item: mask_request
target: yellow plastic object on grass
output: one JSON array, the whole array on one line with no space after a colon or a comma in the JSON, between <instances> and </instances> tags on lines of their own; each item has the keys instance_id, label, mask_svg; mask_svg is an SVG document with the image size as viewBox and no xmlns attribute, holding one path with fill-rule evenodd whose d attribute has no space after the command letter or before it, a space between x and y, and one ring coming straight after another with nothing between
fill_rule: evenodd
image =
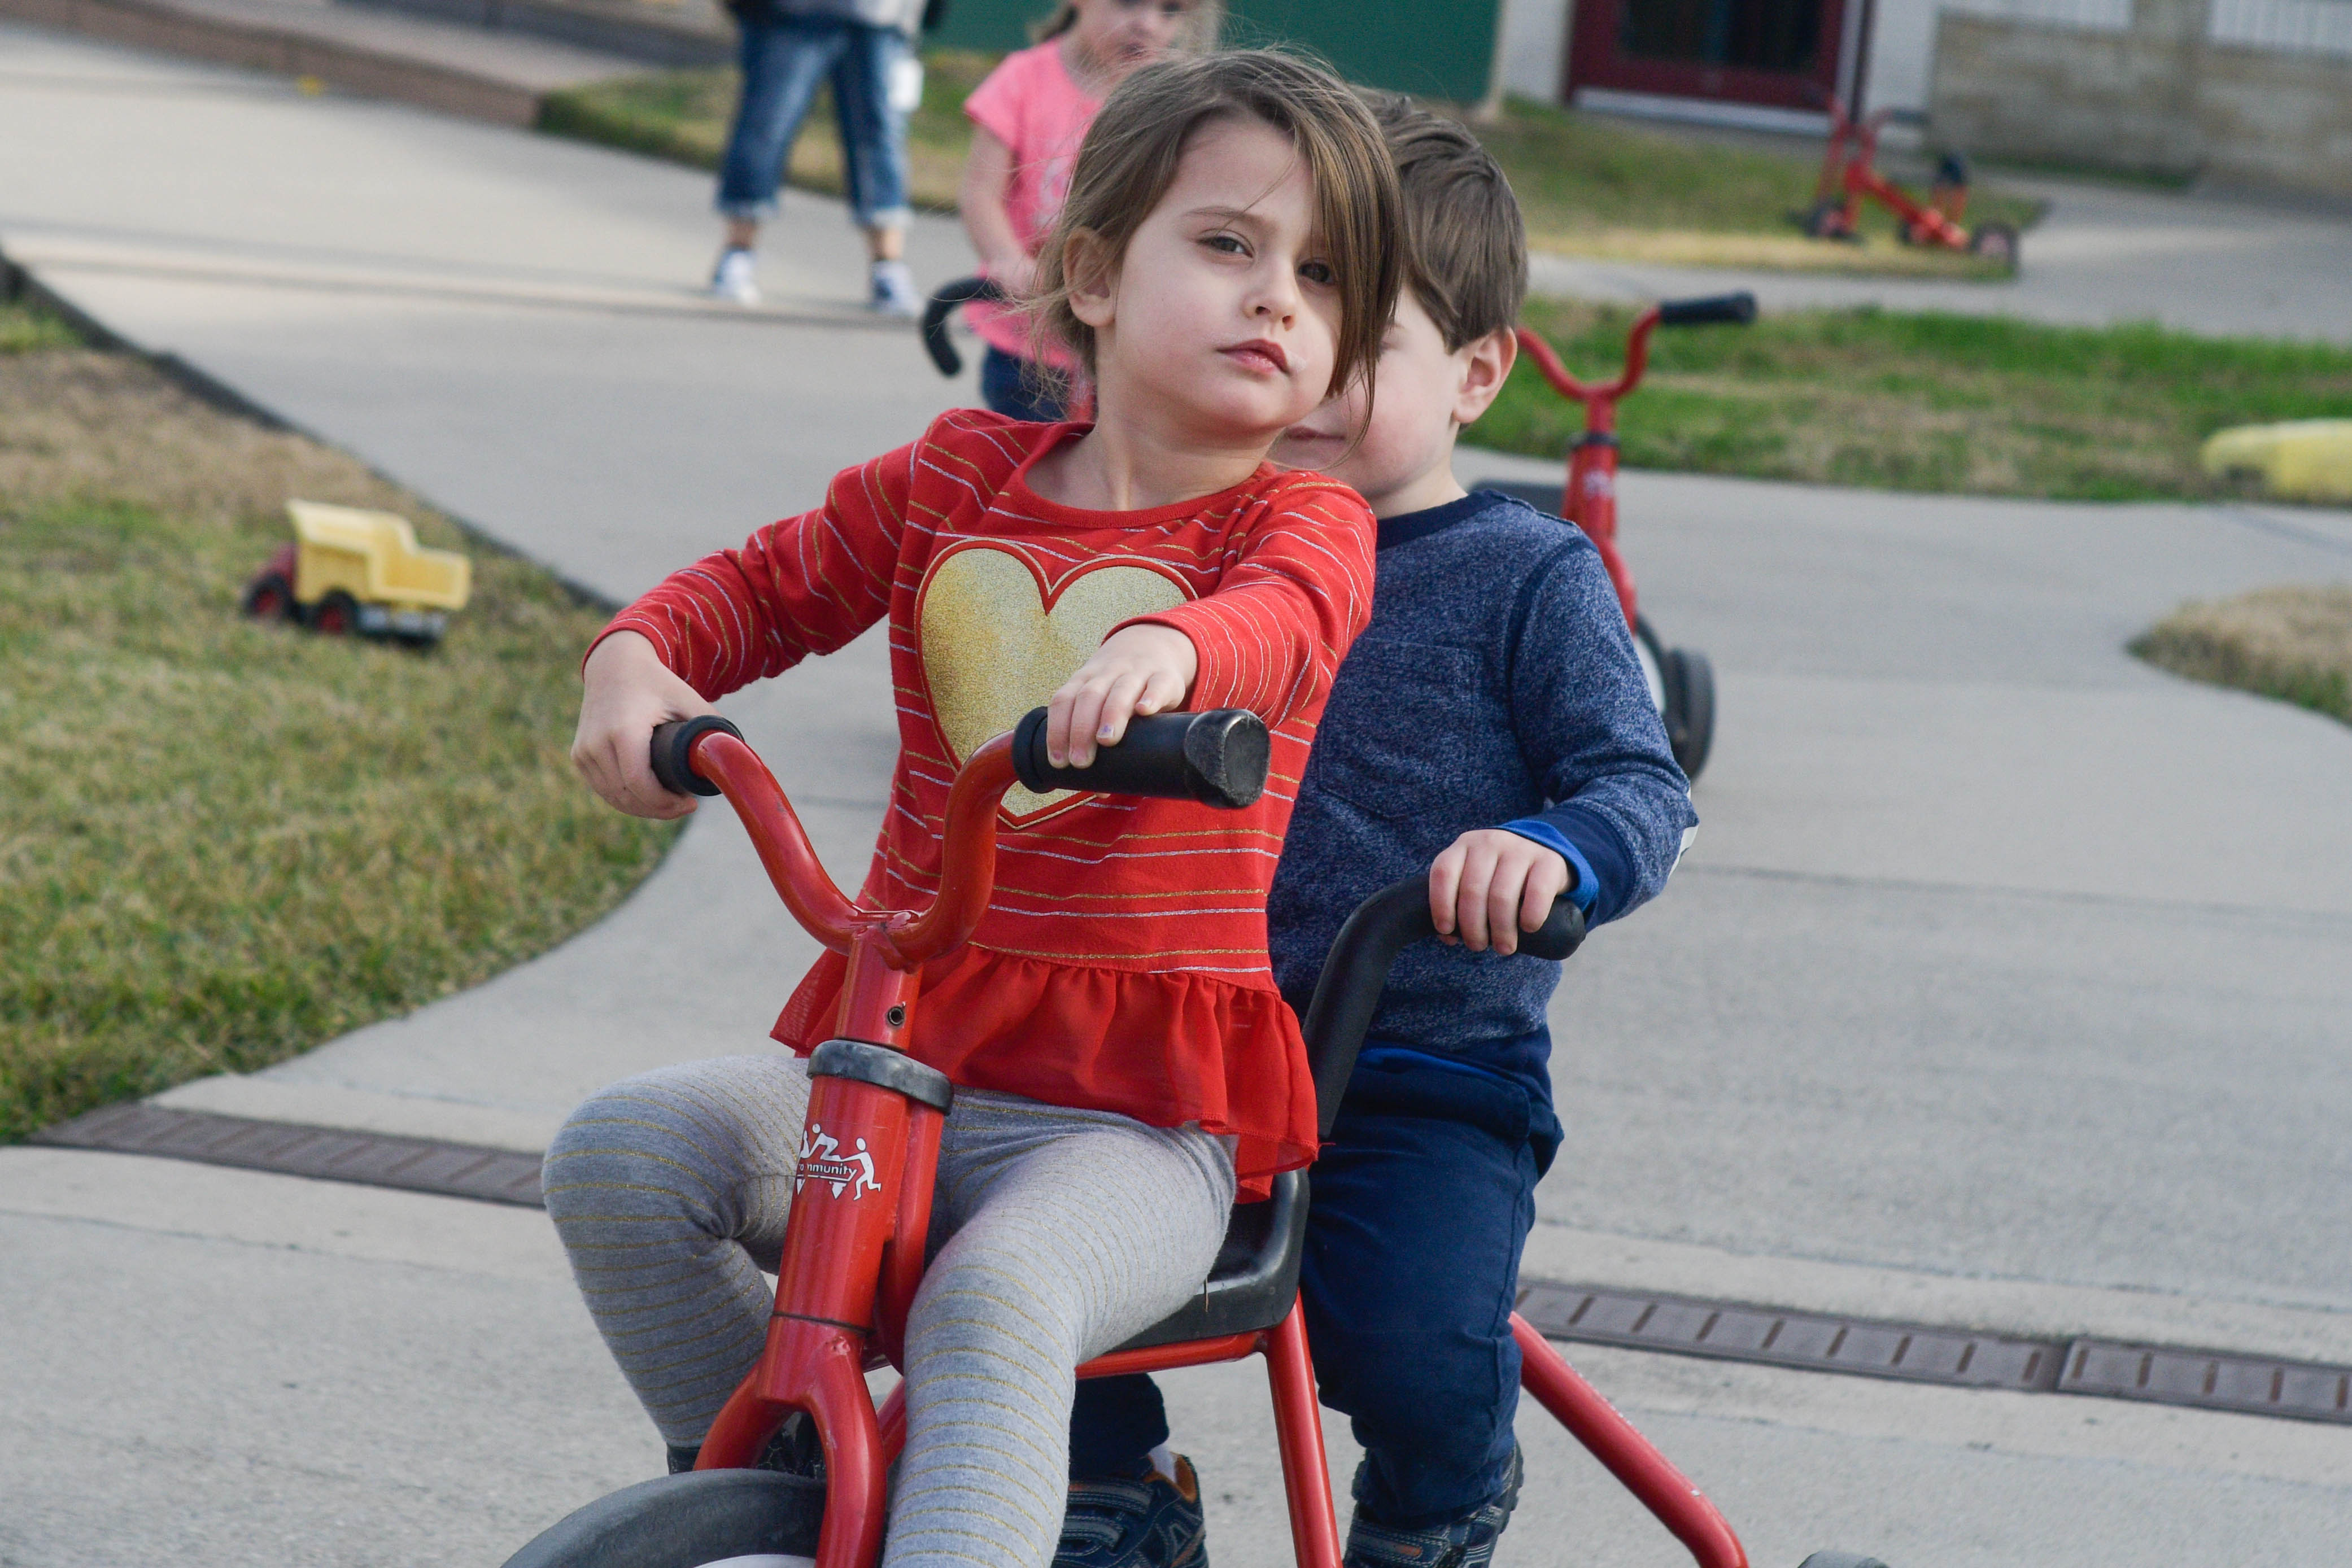
<instances>
[{"instance_id":1,"label":"yellow plastic object on grass","mask_svg":"<svg viewBox=\"0 0 2352 1568\"><path fill-rule=\"evenodd\" d=\"M295 599L310 605L338 589L362 604L374 603L447 612L464 608L470 592L470 561L460 553L419 548L410 523L397 515L294 499L288 506L298 540Z\"/></svg>"},{"instance_id":2,"label":"yellow plastic object on grass","mask_svg":"<svg viewBox=\"0 0 2352 1568\"><path fill-rule=\"evenodd\" d=\"M2266 492L2281 498L2316 501L2352 501L2352 419L2321 419L2235 427L2218 432L2205 443L2200 455L2206 473L2219 479L2249 474L2260 476Z\"/></svg>"}]
</instances>

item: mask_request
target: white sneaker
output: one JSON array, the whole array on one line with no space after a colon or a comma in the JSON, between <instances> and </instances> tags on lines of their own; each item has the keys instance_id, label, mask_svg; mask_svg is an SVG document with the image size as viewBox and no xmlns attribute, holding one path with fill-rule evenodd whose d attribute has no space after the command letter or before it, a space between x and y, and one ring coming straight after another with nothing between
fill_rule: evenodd
<instances>
[{"instance_id":1,"label":"white sneaker","mask_svg":"<svg viewBox=\"0 0 2352 1568\"><path fill-rule=\"evenodd\" d=\"M922 312L922 300L917 290L908 267L902 261L877 261L872 264L869 308L877 313L895 317L914 318Z\"/></svg>"},{"instance_id":2,"label":"white sneaker","mask_svg":"<svg viewBox=\"0 0 2352 1568\"><path fill-rule=\"evenodd\" d=\"M715 298L746 307L758 305L761 296L755 275L756 262L754 252L745 248L730 247L722 253L709 286L709 292Z\"/></svg>"}]
</instances>

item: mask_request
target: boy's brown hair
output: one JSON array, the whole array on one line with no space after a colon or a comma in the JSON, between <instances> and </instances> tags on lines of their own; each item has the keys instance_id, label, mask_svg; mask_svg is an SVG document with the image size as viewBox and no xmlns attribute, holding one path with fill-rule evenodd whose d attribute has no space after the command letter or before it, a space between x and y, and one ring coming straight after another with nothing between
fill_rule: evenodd
<instances>
[{"instance_id":1,"label":"boy's brown hair","mask_svg":"<svg viewBox=\"0 0 2352 1568\"><path fill-rule=\"evenodd\" d=\"M1186 146L1203 125L1258 120L1290 139L1312 177L1318 233L1336 277L1340 319L1330 392L1338 392L1373 370L1404 276L1405 226L1396 170L1372 115L1360 99L1333 76L1311 63L1279 52L1245 49L1165 62L1139 70L1111 92L1081 143L1065 205L1040 249L1032 310L1034 332L1066 345L1091 376L1095 371L1094 333L1070 308L1071 280L1065 274L1065 256L1073 235L1089 232L1115 259L1123 257L1132 235L1173 184Z\"/></svg>"},{"instance_id":2,"label":"boy's brown hair","mask_svg":"<svg viewBox=\"0 0 2352 1568\"><path fill-rule=\"evenodd\" d=\"M1398 170L1408 234L1407 286L1438 329L1450 353L1492 332L1515 327L1528 287L1527 247L1521 210L1499 164L1466 128L1398 96L1379 100L1374 112Z\"/></svg>"}]
</instances>

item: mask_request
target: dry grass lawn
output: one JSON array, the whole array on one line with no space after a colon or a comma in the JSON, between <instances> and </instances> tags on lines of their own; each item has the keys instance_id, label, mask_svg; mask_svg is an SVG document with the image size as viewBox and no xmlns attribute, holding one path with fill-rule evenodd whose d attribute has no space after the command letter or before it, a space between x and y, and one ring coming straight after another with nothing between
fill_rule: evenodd
<instances>
[{"instance_id":1,"label":"dry grass lawn","mask_svg":"<svg viewBox=\"0 0 2352 1568\"><path fill-rule=\"evenodd\" d=\"M258 1069L364 1023L412 1009L550 947L609 909L656 864L670 833L602 809L575 780L563 757L576 702L575 659L604 618L536 568L485 548L347 456L196 402L137 359L80 348L56 321L0 305L0 1142L100 1103L215 1071ZM295 497L402 510L429 544L467 549L476 563L475 598L432 653L248 622L237 612L242 583L288 535L283 503Z\"/></svg>"},{"instance_id":2,"label":"dry grass lawn","mask_svg":"<svg viewBox=\"0 0 2352 1568\"><path fill-rule=\"evenodd\" d=\"M2217 601L2187 604L2133 642L2131 651L2147 662L2189 678L2237 687L2303 706L2352 725L2352 582L2320 586L2288 585L2262 589Z\"/></svg>"}]
</instances>

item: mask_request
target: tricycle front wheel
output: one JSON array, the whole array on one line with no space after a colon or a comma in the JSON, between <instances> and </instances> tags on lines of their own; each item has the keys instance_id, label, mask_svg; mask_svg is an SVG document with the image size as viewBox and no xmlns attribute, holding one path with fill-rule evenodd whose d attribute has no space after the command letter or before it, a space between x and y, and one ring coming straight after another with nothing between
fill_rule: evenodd
<instances>
[{"instance_id":1,"label":"tricycle front wheel","mask_svg":"<svg viewBox=\"0 0 2352 1568\"><path fill-rule=\"evenodd\" d=\"M608 1495L576 1511L533 1540L507 1562L506 1568L803 1568L815 1552L824 1511L824 1481L761 1469L692 1471L657 1479Z\"/></svg>"}]
</instances>

